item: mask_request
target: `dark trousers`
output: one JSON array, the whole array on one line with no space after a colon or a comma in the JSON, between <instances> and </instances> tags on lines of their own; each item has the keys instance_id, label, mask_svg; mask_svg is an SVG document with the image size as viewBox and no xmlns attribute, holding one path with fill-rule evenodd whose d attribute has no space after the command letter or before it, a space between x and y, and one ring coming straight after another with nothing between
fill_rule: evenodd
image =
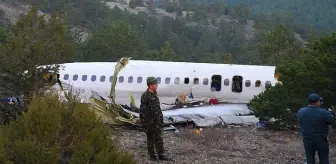
<instances>
[{"instance_id":1,"label":"dark trousers","mask_svg":"<svg viewBox=\"0 0 336 164\"><path fill-rule=\"evenodd\" d=\"M148 154L151 156L155 156L154 148L155 148L157 153L159 156L164 155L164 149L163 145L162 132L160 128L152 127L151 127L146 131L147 139L147 144Z\"/></svg>"},{"instance_id":2,"label":"dark trousers","mask_svg":"<svg viewBox=\"0 0 336 164\"><path fill-rule=\"evenodd\" d=\"M306 156L307 164L315 164L315 156L316 150L318 153L320 164L329 164L329 144L328 140L326 136L321 136L317 137L305 137L303 140L305 152Z\"/></svg>"}]
</instances>

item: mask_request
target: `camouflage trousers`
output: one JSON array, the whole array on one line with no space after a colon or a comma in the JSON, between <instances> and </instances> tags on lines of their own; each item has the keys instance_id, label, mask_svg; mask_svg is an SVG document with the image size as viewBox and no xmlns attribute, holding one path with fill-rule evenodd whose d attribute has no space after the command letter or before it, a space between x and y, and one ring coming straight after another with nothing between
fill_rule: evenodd
<instances>
[{"instance_id":1,"label":"camouflage trousers","mask_svg":"<svg viewBox=\"0 0 336 164\"><path fill-rule=\"evenodd\" d=\"M155 148L157 153L159 156L164 155L164 151L162 135L162 130L159 128L153 127L149 127L146 132L147 138L147 144L148 154L151 156L155 156L155 153L154 148Z\"/></svg>"}]
</instances>

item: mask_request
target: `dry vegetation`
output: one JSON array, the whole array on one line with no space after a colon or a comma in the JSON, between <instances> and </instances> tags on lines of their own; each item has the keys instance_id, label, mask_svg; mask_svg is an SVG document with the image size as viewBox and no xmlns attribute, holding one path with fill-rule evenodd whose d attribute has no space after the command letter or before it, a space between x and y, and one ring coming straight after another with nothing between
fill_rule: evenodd
<instances>
[{"instance_id":1,"label":"dry vegetation","mask_svg":"<svg viewBox=\"0 0 336 164\"><path fill-rule=\"evenodd\" d=\"M191 164L244 164L294 164L303 163L304 159L304 151L299 133L295 132L282 132L260 131L255 130L252 128L218 128L204 129L199 137L190 129L182 128L179 133L169 132L164 132L164 138L167 154L174 158L176 162L153 162L148 159L146 145L146 137L144 133L136 130L116 129L121 146L126 150L133 154L138 164L155 163L168 163ZM335 149L336 149L335 141L331 140L332 144L330 153L331 163L336 163ZM333 139L336 135L334 133Z\"/></svg>"}]
</instances>

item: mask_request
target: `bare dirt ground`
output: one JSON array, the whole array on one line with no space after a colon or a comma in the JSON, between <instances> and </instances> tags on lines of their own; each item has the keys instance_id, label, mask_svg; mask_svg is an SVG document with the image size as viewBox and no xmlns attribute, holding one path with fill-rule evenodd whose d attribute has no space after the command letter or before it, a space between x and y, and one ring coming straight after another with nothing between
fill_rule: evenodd
<instances>
[{"instance_id":1,"label":"bare dirt ground","mask_svg":"<svg viewBox=\"0 0 336 164\"><path fill-rule=\"evenodd\" d=\"M199 136L194 133L192 129L182 128L179 129L180 133L170 132L164 132L164 142L167 154L175 160L174 162L152 161L148 160L146 145L146 138L145 133L137 130L120 129L112 129L117 134L121 148L131 153L139 164L163 163L194 164L297 164L304 163L304 151L299 133L295 132L284 132L264 131L254 130L254 128L214 128L204 129ZM336 155L334 150L336 150L335 139L336 134L333 134L331 142L330 163L336 163Z\"/></svg>"}]
</instances>

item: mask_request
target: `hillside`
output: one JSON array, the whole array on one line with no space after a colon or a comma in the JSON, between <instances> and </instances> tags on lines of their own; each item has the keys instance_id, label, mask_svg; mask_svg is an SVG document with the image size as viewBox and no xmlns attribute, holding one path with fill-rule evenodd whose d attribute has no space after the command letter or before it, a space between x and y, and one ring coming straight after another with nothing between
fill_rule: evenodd
<instances>
[{"instance_id":1,"label":"hillside","mask_svg":"<svg viewBox=\"0 0 336 164\"><path fill-rule=\"evenodd\" d=\"M119 159L121 163L128 163L127 159L133 161L131 157L119 158L123 156L110 148L119 148L106 140L112 134L114 139L119 139L122 148L132 154L137 162L147 162L144 132L121 130L113 130L113 134L108 132L102 122L94 119L94 113L87 115L88 104L79 105L66 96L68 102L61 103L57 96L49 98L44 95L38 96L48 84L56 84L57 80L56 72L48 73L36 66L81 61L115 61L122 56L128 56L134 59L245 64L276 65L275 77L283 84L268 87L260 94L255 96L248 105L261 122L258 126L278 130L292 130L284 133L259 132L255 129L208 129L193 131L181 128L179 133L167 132L164 137L168 152L180 163L224 163L230 161L234 163L297 163L304 160L302 142L295 132L299 127L296 117L297 110L307 105L306 97L312 92L318 93L324 99L322 108L335 113L336 95L335 77L336 53L336 33L331 34L308 40L308 45L300 42L315 31L297 32L305 28L303 23L298 31L297 22L286 14L254 14L248 6L244 5L231 6L218 1L214 4L199 4L176 1L161 2L134 0L128 2L101 2L97 0L25 0L15 4L13 0L3 0L1 4L0 21L0 55L1 59L0 76L0 97L5 98L1 104L0 123L9 124L1 126L1 138L0 163L45 163L49 161L68 163L102 163ZM26 15L22 15L30 4L34 6ZM47 68L50 72L58 70L57 64L52 68ZM20 101L7 102L20 95ZM21 111L29 111L22 117L17 117ZM89 34L82 40L77 34ZM245 87L259 87L258 84L249 86L245 82ZM209 77L217 73L209 71ZM47 13L46 18L38 14ZM91 67L96 71L106 71ZM74 75L72 80L80 80ZM330 137L333 144L335 137ZM227 71L222 68L219 73ZM73 30L83 30L78 33ZM336 158L330 158L334 162Z\"/></svg>"},{"instance_id":2,"label":"hillside","mask_svg":"<svg viewBox=\"0 0 336 164\"><path fill-rule=\"evenodd\" d=\"M27 12L29 8L29 6L20 5L16 5L8 3L1 1L0 4L0 10L2 10L5 14L5 16L13 25L19 17L20 14L23 14Z\"/></svg>"},{"instance_id":3,"label":"hillside","mask_svg":"<svg viewBox=\"0 0 336 164\"><path fill-rule=\"evenodd\" d=\"M263 39L268 32L280 24L284 25L289 31L289 35L294 38L303 42L307 33L303 36L296 32L296 29L292 27L293 22L289 22L290 18L280 18L276 14L274 17L275 21L269 22L254 14L248 6L242 5L231 7L229 5L219 1L214 4L201 4L185 1L160 1L126 0L105 2L96 0L77 0L69 1L63 0L57 1L24 0L17 2L11 0L7 0L0 3L0 7L5 13L7 18L13 23L18 19L20 14L24 13L28 10L29 6L37 6L41 12L49 14L54 11L62 12L66 13L67 20L73 27L74 30L79 28L82 42L78 49L78 60L89 61L115 60L123 55L129 55L135 58L151 60L166 60L200 62L219 62L252 63L259 64L258 58L252 56L258 53L251 49L254 45L264 41ZM113 45L106 49L100 47L107 43L97 43L98 38L93 36L100 35L112 23L118 21L126 21L134 33L135 31L136 38L139 42L133 50L129 52L113 54ZM167 55L158 55L167 51Z\"/></svg>"},{"instance_id":4,"label":"hillside","mask_svg":"<svg viewBox=\"0 0 336 164\"><path fill-rule=\"evenodd\" d=\"M19 15L28 12L30 6L32 5L14 4L4 2L0 2L0 9L3 10L6 15L6 19L7 17L13 25L19 17ZM122 10L126 10L126 11L136 15L142 12L149 13L148 6L149 5L144 5L143 7L139 6L132 8L128 5L130 1L128 0L124 0L126 1L106 2L105 2L108 7L112 9L116 7ZM154 15L157 19L161 20L165 17L169 17L173 19L186 19L187 13L195 13L191 11L182 11L183 14L179 17L176 12L171 13L161 8L156 8L155 10L155 14L152 14L153 17ZM247 20L247 22L244 26L244 32L245 40L247 41L251 40L254 36L254 21L252 20ZM239 22L235 19L232 19L228 16L223 16L219 18L218 18L217 22L221 21L222 20L226 21L230 23L235 23ZM194 21L190 21L189 24L194 25L198 23ZM211 20L210 19L209 17L209 23ZM217 28L219 27L214 27Z\"/></svg>"},{"instance_id":5,"label":"hillside","mask_svg":"<svg viewBox=\"0 0 336 164\"><path fill-rule=\"evenodd\" d=\"M236 5L242 3L248 5L252 10L256 12L269 13L279 12L288 14L292 16L295 20L298 27L305 25L311 26L323 31L332 31L336 29L336 21L335 19L336 15L336 11L335 7L336 5L336 1L328 0L323 1L309 0L283 0L279 1L275 0L262 1L254 0L227 0L226 2L231 5Z\"/></svg>"}]
</instances>

